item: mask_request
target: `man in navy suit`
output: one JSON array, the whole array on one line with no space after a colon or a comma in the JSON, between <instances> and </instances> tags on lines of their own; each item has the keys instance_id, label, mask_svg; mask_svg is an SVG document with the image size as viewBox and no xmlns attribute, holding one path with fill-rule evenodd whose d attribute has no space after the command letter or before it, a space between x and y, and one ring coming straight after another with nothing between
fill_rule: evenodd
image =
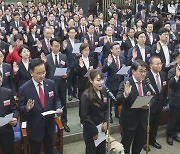
<instances>
[{"instance_id":1,"label":"man in navy suit","mask_svg":"<svg viewBox=\"0 0 180 154\"><path fill-rule=\"evenodd\" d=\"M147 105L143 106L139 108L131 108L135 101L138 96L146 96L151 94L147 85L144 79L145 79L146 75L146 63L143 61L139 59L139 60L134 61L131 66L132 72L132 77L131 77L126 81L121 83L117 94L117 103L118 105L122 105L122 108L120 116L120 124L122 128L121 133L122 139L121 141L123 145L125 150L125 154L129 154L130 152L130 147L132 147L132 154L140 154L141 151L145 142L146 130L148 118L148 109Z\"/></svg>"},{"instance_id":2,"label":"man in navy suit","mask_svg":"<svg viewBox=\"0 0 180 154\"><path fill-rule=\"evenodd\" d=\"M102 70L103 73L106 73L107 71L107 76L106 85L114 95L115 97L117 94L120 82L124 80L124 76L116 74L122 66L125 66L125 58L122 56L120 56L121 48L119 43L116 42L111 45L111 53L113 54L109 54L108 58L105 59L104 64ZM115 117L119 118L119 113L117 104L115 104ZM111 112L110 119L111 124L113 121L112 117L112 113ZM112 109L112 101L111 103L111 111Z\"/></svg>"},{"instance_id":3,"label":"man in navy suit","mask_svg":"<svg viewBox=\"0 0 180 154\"><path fill-rule=\"evenodd\" d=\"M132 64L132 62L138 59L140 59L144 61L144 63L145 61L149 69L149 59L151 55L151 51L150 47L146 46L145 44L146 40L146 36L144 31L140 31L135 33L135 37L137 41L137 45L129 50L127 58L127 64L130 65Z\"/></svg>"},{"instance_id":4,"label":"man in navy suit","mask_svg":"<svg viewBox=\"0 0 180 154\"><path fill-rule=\"evenodd\" d=\"M66 55L68 59L70 71L68 78L68 100L70 101L72 100L72 96L76 97L77 92L77 88L76 83L77 83L77 79L74 73L74 65L76 57L76 54L74 53L72 53L74 46L75 43L80 43L80 41L76 39L75 40L75 35L77 34L75 29L76 28L72 27L68 29L68 34L69 38L63 42L63 48L62 53L66 54Z\"/></svg>"},{"instance_id":5,"label":"man in navy suit","mask_svg":"<svg viewBox=\"0 0 180 154\"><path fill-rule=\"evenodd\" d=\"M36 59L32 59L29 68L30 66L30 71L32 78L32 79L28 81L20 87L19 100L19 109L22 114L26 117L27 123L27 132L29 141L30 149L30 153L33 154L39 154L42 142L44 144L45 152L47 154L52 154L53 152L53 139L55 128L55 115L53 114L42 116L42 113L46 111L53 110L57 111L58 116L60 116L62 112L61 105L61 103L59 99L54 81L45 78L46 72L44 63L41 59L37 58Z\"/></svg>"},{"instance_id":6,"label":"man in navy suit","mask_svg":"<svg viewBox=\"0 0 180 154\"><path fill-rule=\"evenodd\" d=\"M2 73L2 87L4 87L12 90L15 97L16 95L16 91L14 81L12 69L11 65L7 63L3 62L4 58L4 54L1 50L0 52L0 70Z\"/></svg>"}]
</instances>

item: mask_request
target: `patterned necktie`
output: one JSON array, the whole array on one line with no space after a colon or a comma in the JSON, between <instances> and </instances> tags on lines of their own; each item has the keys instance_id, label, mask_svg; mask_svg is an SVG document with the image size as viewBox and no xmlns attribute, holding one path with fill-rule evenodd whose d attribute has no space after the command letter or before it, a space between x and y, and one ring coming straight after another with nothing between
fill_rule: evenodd
<instances>
[{"instance_id":1,"label":"patterned necktie","mask_svg":"<svg viewBox=\"0 0 180 154\"><path fill-rule=\"evenodd\" d=\"M161 86L159 76L157 73L156 78L156 83L158 88L159 94L161 91Z\"/></svg>"},{"instance_id":2,"label":"patterned necktie","mask_svg":"<svg viewBox=\"0 0 180 154\"><path fill-rule=\"evenodd\" d=\"M38 85L39 89L39 95L42 107L44 108L45 107L45 103L44 94L43 90L41 86L43 84L39 83Z\"/></svg>"},{"instance_id":3,"label":"patterned necktie","mask_svg":"<svg viewBox=\"0 0 180 154\"><path fill-rule=\"evenodd\" d=\"M116 64L118 71L120 69L118 57L114 58L116 59Z\"/></svg>"},{"instance_id":4,"label":"patterned necktie","mask_svg":"<svg viewBox=\"0 0 180 154\"><path fill-rule=\"evenodd\" d=\"M56 54L55 56L55 63L56 67L59 67L57 56Z\"/></svg>"},{"instance_id":5,"label":"patterned necktie","mask_svg":"<svg viewBox=\"0 0 180 154\"><path fill-rule=\"evenodd\" d=\"M137 82L138 86L138 90L139 96L143 96L142 91L141 82Z\"/></svg>"},{"instance_id":6,"label":"patterned necktie","mask_svg":"<svg viewBox=\"0 0 180 154\"><path fill-rule=\"evenodd\" d=\"M50 46L50 42L51 41L47 40L47 45L49 53L50 52L51 44Z\"/></svg>"}]
</instances>

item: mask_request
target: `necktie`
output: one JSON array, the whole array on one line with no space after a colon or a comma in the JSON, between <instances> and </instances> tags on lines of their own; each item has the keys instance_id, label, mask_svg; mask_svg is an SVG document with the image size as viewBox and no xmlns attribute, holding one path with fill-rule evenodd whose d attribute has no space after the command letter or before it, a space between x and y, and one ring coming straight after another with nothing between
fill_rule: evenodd
<instances>
[{"instance_id":1,"label":"necktie","mask_svg":"<svg viewBox=\"0 0 180 154\"><path fill-rule=\"evenodd\" d=\"M158 89L159 93L161 90L161 86L159 78L159 75L157 73L156 78L156 82Z\"/></svg>"},{"instance_id":2,"label":"necktie","mask_svg":"<svg viewBox=\"0 0 180 154\"><path fill-rule=\"evenodd\" d=\"M109 42L111 45L112 41L111 38L109 38Z\"/></svg>"},{"instance_id":3,"label":"necktie","mask_svg":"<svg viewBox=\"0 0 180 154\"><path fill-rule=\"evenodd\" d=\"M93 38L94 37L90 36L91 47L93 48L94 47L94 43Z\"/></svg>"},{"instance_id":4,"label":"necktie","mask_svg":"<svg viewBox=\"0 0 180 154\"><path fill-rule=\"evenodd\" d=\"M152 43L151 34L149 32L148 36L149 34L149 39L151 45Z\"/></svg>"},{"instance_id":5,"label":"necktie","mask_svg":"<svg viewBox=\"0 0 180 154\"><path fill-rule=\"evenodd\" d=\"M141 82L137 82L138 86L138 90L139 96L143 96L142 91Z\"/></svg>"},{"instance_id":6,"label":"necktie","mask_svg":"<svg viewBox=\"0 0 180 154\"><path fill-rule=\"evenodd\" d=\"M18 21L16 24L16 27L19 27Z\"/></svg>"},{"instance_id":7,"label":"necktie","mask_svg":"<svg viewBox=\"0 0 180 154\"><path fill-rule=\"evenodd\" d=\"M47 40L47 45L49 53L50 52L51 44L50 46L50 42L51 41Z\"/></svg>"},{"instance_id":8,"label":"necktie","mask_svg":"<svg viewBox=\"0 0 180 154\"><path fill-rule=\"evenodd\" d=\"M56 67L59 67L58 62L57 55L55 55L55 63Z\"/></svg>"},{"instance_id":9,"label":"necktie","mask_svg":"<svg viewBox=\"0 0 180 154\"><path fill-rule=\"evenodd\" d=\"M39 83L38 85L39 87L39 95L42 107L44 108L45 107L45 103L44 94L43 90L41 86L43 84Z\"/></svg>"},{"instance_id":10,"label":"necktie","mask_svg":"<svg viewBox=\"0 0 180 154\"><path fill-rule=\"evenodd\" d=\"M83 35L85 35L85 27L83 25Z\"/></svg>"},{"instance_id":11,"label":"necktie","mask_svg":"<svg viewBox=\"0 0 180 154\"><path fill-rule=\"evenodd\" d=\"M118 58L119 57L114 58L116 59L116 64L118 71L120 68Z\"/></svg>"},{"instance_id":12,"label":"necktie","mask_svg":"<svg viewBox=\"0 0 180 154\"><path fill-rule=\"evenodd\" d=\"M99 34L99 31L97 27L96 30L97 34Z\"/></svg>"},{"instance_id":13,"label":"necktie","mask_svg":"<svg viewBox=\"0 0 180 154\"><path fill-rule=\"evenodd\" d=\"M125 34L126 33L125 28L124 26L123 30L123 34Z\"/></svg>"}]
</instances>

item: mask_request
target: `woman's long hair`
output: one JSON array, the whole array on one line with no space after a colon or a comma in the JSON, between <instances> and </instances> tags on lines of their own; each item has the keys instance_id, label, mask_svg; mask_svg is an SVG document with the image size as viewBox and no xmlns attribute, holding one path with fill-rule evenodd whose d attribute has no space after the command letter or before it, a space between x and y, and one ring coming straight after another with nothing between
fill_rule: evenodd
<instances>
[{"instance_id":1,"label":"woman's long hair","mask_svg":"<svg viewBox=\"0 0 180 154\"><path fill-rule=\"evenodd\" d=\"M93 69L95 70L91 70L89 74L89 79L87 84L87 88L84 93L89 99L92 103L96 104L97 100L96 102L96 93L92 84L90 81L94 81L94 80L99 74L100 78L100 79L104 80L104 74L102 73L103 72L97 69Z\"/></svg>"}]
</instances>

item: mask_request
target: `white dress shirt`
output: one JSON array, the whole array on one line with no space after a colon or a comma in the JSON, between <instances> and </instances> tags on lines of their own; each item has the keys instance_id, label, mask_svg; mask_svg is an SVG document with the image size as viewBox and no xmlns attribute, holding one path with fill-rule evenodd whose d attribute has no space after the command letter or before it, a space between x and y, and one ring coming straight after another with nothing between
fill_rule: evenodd
<instances>
[{"instance_id":1,"label":"white dress shirt","mask_svg":"<svg viewBox=\"0 0 180 154\"><path fill-rule=\"evenodd\" d=\"M25 63L22 59L23 66L24 65L26 70L28 71L29 65L29 60L26 62Z\"/></svg>"},{"instance_id":2,"label":"white dress shirt","mask_svg":"<svg viewBox=\"0 0 180 154\"><path fill-rule=\"evenodd\" d=\"M160 43L161 45L165 56L166 62L165 66L168 67L170 63L170 57L169 50L167 44L165 44L161 42Z\"/></svg>"},{"instance_id":3,"label":"white dress shirt","mask_svg":"<svg viewBox=\"0 0 180 154\"><path fill-rule=\"evenodd\" d=\"M158 72L157 74L153 72L151 69L151 71L155 80L157 86L157 76L158 74L159 82L160 80L160 84L161 86L161 81L160 74Z\"/></svg>"},{"instance_id":4,"label":"white dress shirt","mask_svg":"<svg viewBox=\"0 0 180 154\"><path fill-rule=\"evenodd\" d=\"M140 50L140 51L143 61L145 61L145 47L143 47L138 44L138 46Z\"/></svg>"},{"instance_id":5,"label":"white dress shirt","mask_svg":"<svg viewBox=\"0 0 180 154\"><path fill-rule=\"evenodd\" d=\"M58 54L54 54L52 51L52 57L55 65L56 65L55 62L55 55L57 55L57 60L59 65L59 52Z\"/></svg>"},{"instance_id":6,"label":"white dress shirt","mask_svg":"<svg viewBox=\"0 0 180 154\"><path fill-rule=\"evenodd\" d=\"M138 92L138 82L140 82L136 80L134 76L132 76L133 79L135 83L137 90ZM141 83L142 95L143 97L144 95L142 83L142 81L140 81Z\"/></svg>"},{"instance_id":7,"label":"white dress shirt","mask_svg":"<svg viewBox=\"0 0 180 154\"><path fill-rule=\"evenodd\" d=\"M39 97L40 97L39 92L39 83L37 82L32 78L32 80L33 82ZM43 90L43 94L44 92L44 87L43 82L40 82L42 90Z\"/></svg>"},{"instance_id":8,"label":"white dress shirt","mask_svg":"<svg viewBox=\"0 0 180 154\"><path fill-rule=\"evenodd\" d=\"M88 57L84 57L82 54L82 59L88 71L89 67L89 58Z\"/></svg>"}]
</instances>

